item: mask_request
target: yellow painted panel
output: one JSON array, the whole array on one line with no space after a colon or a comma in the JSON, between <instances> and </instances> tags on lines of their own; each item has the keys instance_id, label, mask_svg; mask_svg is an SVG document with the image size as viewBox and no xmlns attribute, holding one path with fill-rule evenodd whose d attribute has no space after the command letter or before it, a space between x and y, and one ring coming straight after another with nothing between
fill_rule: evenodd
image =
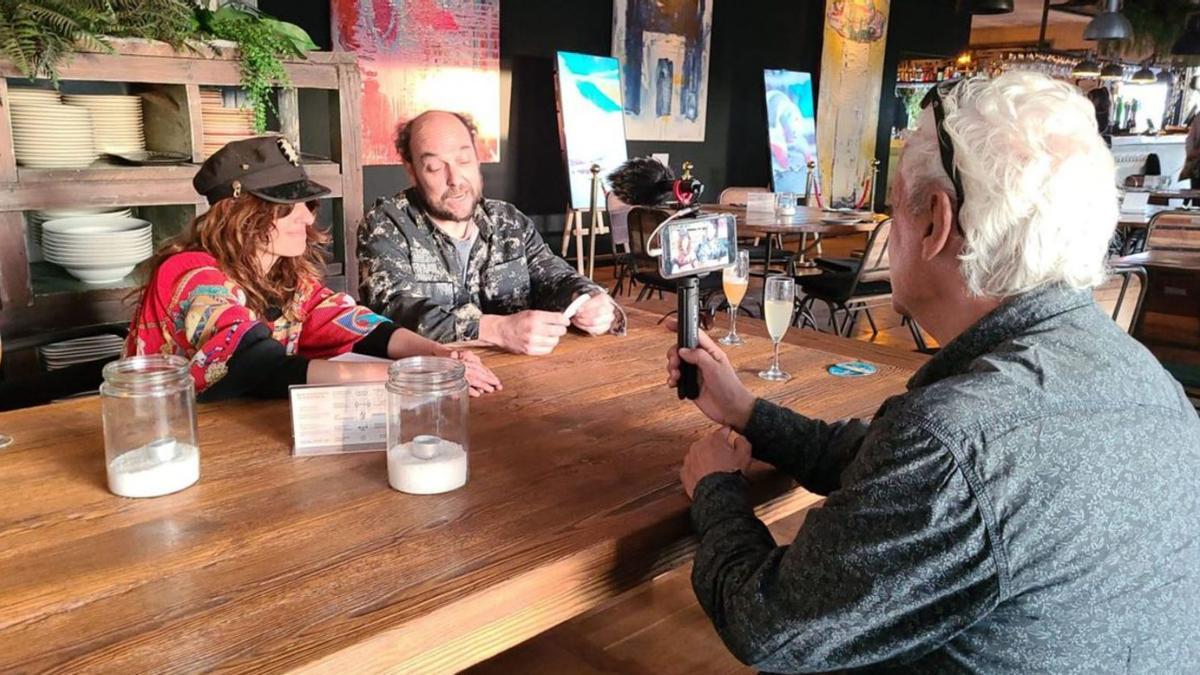
<instances>
[{"instance_id":1,"label":"yellow painted panel","mask_svg":"<svg viewBox=\"0 0 1200 675\"><path fill-rule=\"evenodd\" d=\"M851 205L863 188L863 180L871 173L875 150L890 0L827 0L816 124L822 189L826 205Z\"/></svg>"}]
</instances>

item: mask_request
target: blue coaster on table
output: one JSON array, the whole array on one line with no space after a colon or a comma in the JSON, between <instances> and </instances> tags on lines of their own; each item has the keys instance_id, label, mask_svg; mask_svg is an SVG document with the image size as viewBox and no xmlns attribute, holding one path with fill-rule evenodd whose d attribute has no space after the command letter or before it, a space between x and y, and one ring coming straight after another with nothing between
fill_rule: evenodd
<instances>
[{"instance_id":1,"label":"blue coaster on table","mask_svg":"<svg viewBox=\"0 0 1200 675\"><path fill-rule=\"evenodd\" d=\"M874 374L878 371L875 366L866 362L856 361L851 362L842 362L829 366L827 370L832 375L840 377L860 377Z\"/></svg>"}]
</instances>

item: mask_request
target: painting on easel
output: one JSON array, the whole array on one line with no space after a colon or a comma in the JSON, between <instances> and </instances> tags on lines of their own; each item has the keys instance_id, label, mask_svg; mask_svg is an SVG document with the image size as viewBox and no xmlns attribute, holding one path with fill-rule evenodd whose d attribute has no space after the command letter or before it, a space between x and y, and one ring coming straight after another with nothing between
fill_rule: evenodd
<instances>
[{"instance_id":1,"label":"painting on easel","mask_svg":"<svg viewBox=\"0 0 1200 675\"><path fill-rule=\"evenodd\" d=\"M627 159L626 143L618 61L614 58L558 51L556 86L558 93L560 132L567 163L572 209L589 209L591 200L592 164L598 164L607 188L607 175ZM602 195L598 207L604 208Z\"/></svg>"},{"instance_id":2,"label":"painting on easel","mask_svg":"<svg viewBox=\"0 0 1200 675\"><path fill-rule=\"evenodd\" d=\"M812 80L810 73L767 69L764 73L769 147L771 160L773 188L777 192L805 193L809 162L816 162L817 148Z\"/></svg>"}]
</instances>

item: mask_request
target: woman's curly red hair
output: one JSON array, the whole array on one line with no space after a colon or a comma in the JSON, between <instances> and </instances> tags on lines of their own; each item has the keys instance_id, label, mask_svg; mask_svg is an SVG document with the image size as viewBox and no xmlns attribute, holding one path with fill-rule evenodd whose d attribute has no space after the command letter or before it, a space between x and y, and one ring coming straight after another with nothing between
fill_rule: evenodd
<instances>
[{"instance_id":1,"label":"woman's curly red hair","mask_svg":"<svg viewBox=\"0 0 1200 675\"><path fill-rule=\"evenodd\" d=\"M259 254L269 246L275 222L291 213L293 205L268 202L252 195L244 195L237 198L222 199L196 218L184 233L162 247L142 267L148 284L134 292L137 297L142 296L161 263L171 256L181 252L200 251L208 253L216 259L221 270L245 292L247 307L262 317L270 306L278 307L287 313L297 292L302 288L322 281L325 261L322 246L329 242L329 236L309 224L307 232L308 248L302 256L279 258L265 276L260 268Z\"/></svg>"}]
</instances>

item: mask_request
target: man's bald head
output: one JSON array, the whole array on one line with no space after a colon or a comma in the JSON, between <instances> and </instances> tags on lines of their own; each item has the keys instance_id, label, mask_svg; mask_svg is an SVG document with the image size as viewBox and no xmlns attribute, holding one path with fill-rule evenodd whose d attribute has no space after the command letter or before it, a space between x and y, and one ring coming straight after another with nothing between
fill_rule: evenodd
<instances>
[{"instance_id":1,"label":"man's bald head","mask_svg":"<svg viewBox=\"0 0 1200 675\"><path fill-rule=\"evenodd\" d=\"M413 137L424 130L441 132L447 129L446 124L451 127L460 126L466 131L473 149L478 135L478 129L471 117L464 113L439 110L428 110L398 125L395 137L395 147L405 165L411 164L413 156Z\"/></svg>"}]
</instances>

